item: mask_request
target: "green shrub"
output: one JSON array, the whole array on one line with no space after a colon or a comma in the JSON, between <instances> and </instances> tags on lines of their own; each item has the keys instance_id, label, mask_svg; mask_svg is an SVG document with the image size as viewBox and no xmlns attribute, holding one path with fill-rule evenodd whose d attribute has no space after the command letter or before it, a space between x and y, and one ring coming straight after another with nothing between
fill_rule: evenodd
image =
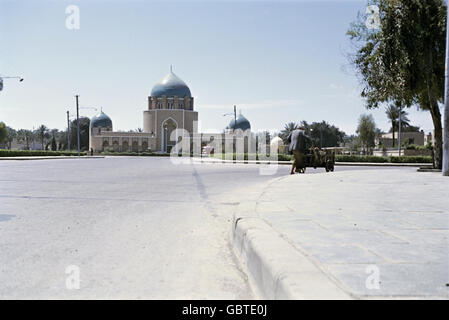
<instances>
[{"instance_id":1,"label":"green shrub","mask_svg":"<svg viewBox=\"0 0 449 320\"><path fill-rule=\"evenodd\" d=\"M156 157L161 156L170 156L170 154L166 153L162 153L144 152L139 153L137 152L111 152L107 151L109 152L101 152L101 155L105 155L120 156L152 156Z\"/></svg>"},{"instance_id":2,"label":"green shrub","mask_svg":"<svg viewBox=\"0 0 449 320\"><path fill-rule=\"evenodd\" d=\"M432 158L431 156L403 156L399 157L393 156L389 158L389 161L392 163L433 163Z\"/></svg>"},{"instance_id":3,"label":"green shrub","mask_svg":"<svg viewBox=\"0 0 449 320\"><path fill-rule=\"evenodd\" d=\"M278 161L289 161L293 160L291 155L282 154L278 154ZM238 159L239 160L248 160L248 154L238 154L238 158L236 153L235 155L235 152L232 156L233 161L234 160ZM211 157L217 158L223 160L229 159L229 155L227 154L224 153L220 154L212 154ZM256 154L250 154L249 160L261 160L259 156L259 154L255 155ZM270 159L265 159L268 160Z\"/></svg>"},{"instance_id":4,"label":"green shrub","mask_svg":"<svg viewBox=\"0 0 449 320\"><path fill-rule=\"evenodd\" d=\"M278 157L279 161L290 161L292 160L292 156L291 155L283 154L278 154Z\"/></svg>"},{"instance_id":5,"label":"green shrub","mask_svg":"<svg viewBox=\"0 0 449 320\"><path fill-rule=\"evenodd\" d=\"M77 151L59 151L27 150L10 150L0 149L0 157L10 157L31 156L76 156L78 155ZM86 152L81 152L80 155L86 155Z\"/></svg>"},{"instance_id":6,"label":"green shrub","mask_svg":"<svg viewBox=\"0 0 449 320\"><path fill-rule=\"evenodd\" d=\"M384 163L388 162L388 158L377 156L368 156L348 155L336 155L335 157L335 161L338 162L351 162L372 163Z\"/></svg>"},{"instance_id":7,"label":"green shrub","mask_svg":"<svg viewBox=\"0 0 449 320\"><path fill-rule=\"evenodd\" d=\"M344 155L335 155L335 162L350 162L373 163L432 163L432 157L428 156L405 156L397 157L393 156L389 157L371 156Z\"/></svg>"},{"instance_id":8,"label":"green shrub","mask_svg":"<svg viewBox=\"0 0 449 320\"><path fill-rule=\"evenodd\" d=\"M408 145L406 147L407 150L432 150L432 146L428 144L428 145L423 146L419 145L412 144Z\"/></svg>"}]
</instances>

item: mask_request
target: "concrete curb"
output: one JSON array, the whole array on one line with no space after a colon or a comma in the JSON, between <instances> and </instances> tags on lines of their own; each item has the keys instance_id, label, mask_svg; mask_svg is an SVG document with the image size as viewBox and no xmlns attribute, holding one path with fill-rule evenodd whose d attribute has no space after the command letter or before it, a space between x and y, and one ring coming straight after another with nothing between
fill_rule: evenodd
<instances>
[{"instance_id":1,"label":"concrete curb","mask_svg":"<svg viewBox=\"0 0 449 320\"><path fill-rule=\"evenodd\" d=\"M344 300L353 298L343 290L320 269L303 253L289 243L262 219L256 216L255 207L255 202L239 204L234 215L232 226L232 242L235 253L241 262L248 275L250 283L258 296L264 299L286 299L290 300L309 299Z\"/></svg>"},{"instance_id":2,"label":"concrete curb","mask_svg":"<svg viewBox=\"0 0 449 320\"><path fill-rule=\"evenodd\" d=\"M100 159L105 157L103 156L80 156L82 157L74 156L47 156L34 156L27 157L29 156L26 156L22 157L0 157L0 160L23 160L21 161L30 160L44 160L63 159Z\"/></svg>"},{"instance_id":3,"label":"concrete curb","mask_svg":"<svg viewBox=\"0 0 449 320\"><path fill-rule=\"evenodd\" d=\"M373 163L353 162L355 163L347 162L336 162L335 165L338 166L367 166L388 167L420 167L427 166L431 167L432 165L433 164L425 163Z\"/></svg>"},{"instance_id":4,"label":"concrete curb","mask_svg":"<svg viewBox=\"0 0 449 320\"><path fill-rule=\"evenodd\" d=\"M277 162L262 160L222 160L214 158L192 158L193 162L208 163L221 163L244 164L269 164L288 165L292 165L292 161L277 161ZM338 166L366 166L389 167L431 167L433 164L425 163L375 163L353 162L336 162L335 165Z\"/></svg>"}]
</instances>

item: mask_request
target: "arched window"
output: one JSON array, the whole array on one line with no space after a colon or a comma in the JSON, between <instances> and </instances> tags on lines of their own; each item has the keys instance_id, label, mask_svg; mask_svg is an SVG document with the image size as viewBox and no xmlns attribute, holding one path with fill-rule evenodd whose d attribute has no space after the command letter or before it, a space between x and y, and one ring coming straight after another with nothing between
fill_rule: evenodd
<instances>
[{"instance_id":1,"label":"arched window","mask_svg":"<svg viewBox=\"0 0 449 320\"><path fill-rule=\"evenodd\" d=\"M129 144L127 140L123 140L122 143L122 152L128 152L129 150Z\"/></svg>"},{"instance_id":2,"label":"arched window","mask_svg":"<svg viewBox=\"0 0 449 320\"><path fill-rule=\"evenodd\" d=\"M138 149L138 142L137 140L133 140L132 143L132 152L136 152L140 151Z\"/></svg>"},{"instance_id":3,"label":"arched window","mask_svg":"<svg viewBox=\"0 0 449 320\"><path fill-rule=\"evenodd\" d=\"M119 150L119 142L118 140L114 140L113 143L113 150L116 152L120 151Z\"/></svg>"},{"instance_id":4,"label":"arched window","mask_svg":"<svg viewBox=\"0 0 449 320\"><path fill-rule=\"evenodd\" d=\"M102 148L103 146L103 151L107 151L108 147L109 147L109 143L108 140L104 140L103 143Z\"/></svg>"}]
</instances>

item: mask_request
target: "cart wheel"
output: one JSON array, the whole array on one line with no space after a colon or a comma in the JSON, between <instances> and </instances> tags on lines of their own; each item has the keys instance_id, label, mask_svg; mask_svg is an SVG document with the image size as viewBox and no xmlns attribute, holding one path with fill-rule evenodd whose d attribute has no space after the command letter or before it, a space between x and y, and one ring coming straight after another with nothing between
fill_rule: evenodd
<instances>
[{"instance_id":1,"label":"cart wheel","mask_svg":"<svg viewBox=\"0 0 449 320\"><path fill-rule=\"evenodd\" d=\"M328 172L329 172L330 169L326 167L325 169L327 173Z\"/></svg>"},{"instance_id":2,"label":"cart wheel","mask_svg":"<svg viewBox=\"0 0 449 320\"><path fill-rule=\"evenodd\" d=\"M330 169L331 172L334 172L334 166L332 165Z\"/></svg>"}]
</instances>

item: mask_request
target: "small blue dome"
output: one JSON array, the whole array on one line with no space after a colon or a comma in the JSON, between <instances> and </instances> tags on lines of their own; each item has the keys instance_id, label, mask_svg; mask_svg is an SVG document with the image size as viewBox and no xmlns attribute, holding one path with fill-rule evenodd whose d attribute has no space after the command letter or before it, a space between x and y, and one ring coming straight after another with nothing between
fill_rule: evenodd
<instances>
[{"instance_id":1,"label":"small blue dome","mask_svg":"<svg viewBox=\"0 0 449 320\"><path fill-rule=\"evenodd\" d=\"M95 127L110 128L112 131L112 120L102 111L100 111L100 113L91 118L90 125L91 127Z\"/></svg>"},{"instance_id":2,"label":"small blue dome","mask_svg":"<svg viewBox=\"0 0 449 320\"><path fill-rule=\"evenodd\" d=\"M236 121L232 120L231 121L226 129L228 129L235 130L240 129L243 131L245 131L252 128L251 127L250 122L240 113L237 118Z\"/></svg>"},{"instance_id":3,"label":"small blue dome","mask_svg":"<svg viewBox=\"0 0 449 320\"><path fill-rule=\"evenodd\" d=\"M151 92L151 96L161 97L164 95L168 97L172 97L177 96L181 98L186 96L191 98L191 93L189 88L183 80L178 77L170 70L169 74L164 77L161 81L154 86Z\"/></svg>"}]
</instances>

